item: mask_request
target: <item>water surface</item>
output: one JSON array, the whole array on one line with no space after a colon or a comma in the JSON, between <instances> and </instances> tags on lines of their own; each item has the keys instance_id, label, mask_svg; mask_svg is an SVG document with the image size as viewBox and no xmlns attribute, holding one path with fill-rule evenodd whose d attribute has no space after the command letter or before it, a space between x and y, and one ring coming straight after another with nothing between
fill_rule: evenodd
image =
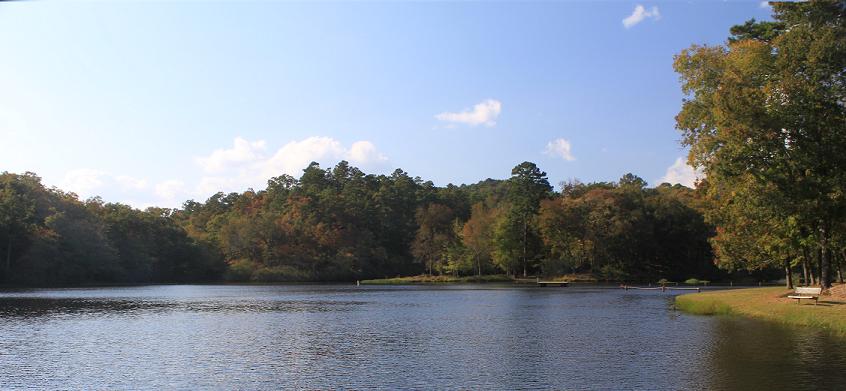
<instances>
[{"instance_id":1,"label":"water surface","mask_svg":"<svg viewBox=\"0 0 846 391\"><path fill-rule=\"evenodd\" d=\"M846 384L846 342L812 330L799 330L746 319L692 316L673 311L671 294L652 291L625 291L600 287L537 288L489 285L373 287L318 285L268 286L167 286L9 291L0 293L0 388L79 389L609 389L679 390L684 389L831 389L832 384Z\"/></svg>"}]
</instances>

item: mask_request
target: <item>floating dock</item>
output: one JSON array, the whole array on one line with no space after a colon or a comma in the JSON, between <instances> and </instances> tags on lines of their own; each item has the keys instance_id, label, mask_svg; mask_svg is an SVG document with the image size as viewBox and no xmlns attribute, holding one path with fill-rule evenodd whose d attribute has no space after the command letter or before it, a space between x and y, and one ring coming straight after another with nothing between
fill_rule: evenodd
<instances>
[{"instance_id":1,"label":"floating dock","mask_svg":"<svg viewBox=\"0 0 846 391\"><path fill-rule=\"evenodd\" d=\"M541 287L554 286L563 287L567 287L570 283L566 281L537 281L537 285Z\"/></svg>"},{"instance_id":2,"label":"floating dock","mask_svg":"<svg viewBox=\"0 0 846 391\"><path fill-rule=\"evenodd\" d=\"M623 285L620 287L626 290L658 290L662 291L675 290L689 290L694 291L701 292L701 288L697 287L668 287L664 286L658 287L639 287L633 286Z\"/></svg>"}]
</instances>

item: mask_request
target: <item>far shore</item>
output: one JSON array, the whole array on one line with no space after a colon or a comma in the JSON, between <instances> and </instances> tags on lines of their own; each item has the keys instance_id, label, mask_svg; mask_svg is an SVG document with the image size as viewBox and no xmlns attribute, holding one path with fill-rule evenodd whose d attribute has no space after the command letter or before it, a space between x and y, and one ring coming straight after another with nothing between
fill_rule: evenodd
<instances>
[{"instance_id":1,"label":"far shore","mask_svg":"<svg viewBox=\"0 0 846 391\"><path fill-rule=\"evenodd\" d=\"M828 295L820 296L819 301L815 306L813 300L803 300L799 303L795 300L786 297L794 291L783 287L771 287L725 290L681 295L676 297L675 302L678 309L689 313L703 315L737 315L773 321L792 326L809 327L825 330L839 336L846 337L846 285L841 284L832 288Z\"/></svg>"},{"instance_id":2,"label":"far shore","mask_svg":"<svg viewBox=\"0 0 846 391\"><path fill-rule=\"evenodd\" d=\"M748 281L735 283L722 281L716 282L692 279L685 281L631 282L610 281L599 278L589 273L575 273L555 276L538 276L516 277L504 274L489 274L466 276L442 275L428 275L400 276L380 279L311 281L285 280L250 281L234 280L220 280L180 282L167 281L131 282L114 282L71 284L28 285L24 284L6 284L0 283L0 290L39 289L70 289L136 287L166 285L269 285L347 285L396 285L481 284L492 283L522 285L534 285L539 281L566 282L576 284L616 286L627 285L631 287L641 286L646 287L668 286L703 287L751 287L757 284Z\"/></svg>"},{"instance_id":3,"label":"far shore","mask_svg":"<svg viewBox=\"0 0 846 391\"><path fill-rule=\"evenodd\" d=\"M536 283L539 277L513 277L505 274L462 276L440 275L425 275L421 275L389 278L361 280L361 285L399 285L422 284L454 284L477 283L513 283L518 284L522 283L531 284ZM595 283L600 282L596 279L588 274L572 274L552 277L540 277L540 280L549 281L557 281Z\"/></svg>"}]
</instances>

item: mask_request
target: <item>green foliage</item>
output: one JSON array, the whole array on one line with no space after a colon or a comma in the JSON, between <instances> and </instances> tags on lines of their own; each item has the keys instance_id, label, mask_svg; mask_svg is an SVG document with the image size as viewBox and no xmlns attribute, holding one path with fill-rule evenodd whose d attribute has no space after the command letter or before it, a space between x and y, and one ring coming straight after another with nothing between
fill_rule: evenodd
<instances>
[{"instance_id":1,"label":"green foliage","mask_svg":"<svg viewBox=\"0 0 846 391\"><path fill-rule=\"evenodd\" d=\"M731 43L749 39L762 40L760 41L770 42L783 33L786 27L785 23L781 22L757 22L754 18L741 25L736 25L730 28L731 36L727 39Z\"/></svg>"},{"instance_id":2,"label":"green foliage","mask_svg":"<svg viewBox=\"0 0 846 391\"><path fill-rule=\"evenodd\" d=\"M685 312L698 315L729 315L733 313L731 305L721 300L716 299L712 300L698 300L702 297L695 297L696 294L689 294L677 296L675 302L676 308Z\"/></svg>"},{"instance_id":3,"label":"green foliage","mask_svg":"<svg viewBox=\"0 0 846 391\"><path fill-rule=\"evenodd\" d=\"M254 273L262 267L261 264L245 259L237 259L229 262L228 267L224 276L225 280L230 281L242 282L251 281Z\"/></svg>"},{"instance_id":4,"label":"green foliage","mask_svg":"<svg viewBox=\"0 0 846 391\"><path fill-rule=\"evenodd\" d=\"M456 270L458 266L454 264L450 265L450 259L457 240L456 233L453 227L453 222L456 218L454 211L447 206L437 203L431 203L418 208L415 217L418 227L414 240L411 245L413 256L424 264L429 275L434 271L449 272Z\"/></svg>"},{"instance_id":5,"label":"green foliage","mask_svg":"<svg viewBox=\"0 0 846 391\"><path fill-rule=\"evenodd\" d=\"M250 279L251 281L262 282L294 282L311 281L312 279L307 273L290 266L277 266L273 267L262 267L257 269L252 275Z\"/></svg>"},{"instance_id":6,"label":"green foliage","mask_svg":"<svg viewBox=\"0 0 846 391\"><path fill-rule=\"evenodd\" d=\"M662 185L653 189L645 188L645 182L631 174L620 179L620 185L600 186L572 185L567 196L545 201L541 207L539 218L540 231L551 256L545 263L553 268L546 273L559 273L562 268L573 273L590 271L605 280L649 280L653 277L667 277L678 280L690 274L718 277L707 241L712 232L696 208L699 201L696 191L680 186Z\"/></svg>"},{"instance_id":7,"label":"green foliage","mask_svg":"<svg viewBox=\"0 0 846 391\"><path fill-rule=\"evenodd\" d=\"M531 267L530 262L538 260L542 254L539 250L541 244L537 230L536 219L541 200L548 198L552 190L547 179L546 173L540 170L533 162L523 162L512 169L507 196L509 203L505 219L500 225L497 235L498 241L498 263L504 266L506 271L513 271L516 275L517 269L522 268L524 278ZM519 258L519 265L513 264Z\"/></svg>"}]
</instances>

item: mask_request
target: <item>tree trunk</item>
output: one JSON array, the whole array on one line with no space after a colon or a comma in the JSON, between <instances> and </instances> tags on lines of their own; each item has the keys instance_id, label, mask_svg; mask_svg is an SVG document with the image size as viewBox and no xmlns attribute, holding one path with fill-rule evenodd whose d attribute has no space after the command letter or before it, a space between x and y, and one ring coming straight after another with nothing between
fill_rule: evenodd
<instances>
[{"instance_id":1,"label":"tree trunk","mask_svg":"<svg viewBox=\"0 0 846 391\"><path fill-rule=\"evenodd\" d=\"M828 233L825 226L820 229L820 286L824 289L831 287L830 268L830 254L828 246Z\"/></svg>"},{"instance_id":2,"label":"tree trunk","mask_svg":"<svg viewBox=\"0 0 846 391\"><path fill-rule=\"evenodd\" d=\"M475 256L477 267L477 276L481 276L481 259L477 256L476 258Z\"/></svg>"},{"instance_id":3,"label":"tree trunk","mask_svg":"<svg viewBox=\"0 0 846 391\"><path fill-rule=\"evenodd\" d=\"M808 262L808 248L802 248L802 282L806 287L814 284L810 281L811 277L810 269Z\"/></svg>"},{"instance_id":4,"label":"tree trunk","mask_svg":"<svg viewBox=\"0 0 846 391\"><path fill-rule=\"evenodd\" d=\"M810 286L809 279L808 263L807 256L807 251L803 249L804 255L802 262L802 276L803 280L802 283L806 286Z\"/></svg>"},{"instance_id":5,"label":"tree trunk","mask_svg":"<svg viewBox=\"0 0 846 391\"><path fill-rule=\"evenodd\" d=\"M811 285L819 285L819 275L818 273L820 260L818 251L815 255L815 262L809 263L809 269L811 281Z\"/></svg>"},{"instance_id":6,"label":"tree trunk","mask_svg":"<svg viewBox=\"0 0 846 391\"><path fill-rule=\"evenodd\" d=\"M527 236L528 222L526 216L524 216L523 249L523 278L527 277Z\"/></svg>"},{"instance_id":7,"label":"tree trunk","mask_svg":"<svg viewBox=\"0 0 846 391\"><path fill-rule=\"evenodd\" d=\"M792 289L794 288L793 284L791 268L790 267L790 263L788 259L784 259L784 267L786 278L786 288L788 289Z\"/></svg>"},{"instance_id":8,"label":"tree trunk","mask_svg":"<svg viewBox=\"0 0 846 391\"><path fill-rule=\"evenodd\" d=\"M4 277L7 281L10 280L11 253L12 247L12 238L11 233L9 233L7 243L7 252L6 257Z\"/></svg>"},{"instance_id":9,"label":"tree trunk","mask_svg":"<svg viewBox=\"0 0 846 391\"><path fill-rule=\"evenodd\" d=\"M811 285L819 285L819 267L821 262L821 258L820 254L819 249L813 250L813 259L809 263L809 270Z\"/></svg>"}]
</instances>

